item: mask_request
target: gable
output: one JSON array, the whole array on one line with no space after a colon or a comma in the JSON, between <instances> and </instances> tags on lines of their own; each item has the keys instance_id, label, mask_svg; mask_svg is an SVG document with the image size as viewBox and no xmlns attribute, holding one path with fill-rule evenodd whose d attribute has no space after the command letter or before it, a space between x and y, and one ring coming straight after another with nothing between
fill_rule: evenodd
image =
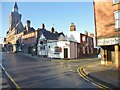
<instances>
[{"instance_id":1,"label":"gable","mask_svg":"<svg viewBox=\"0 0 120 90\"><path fill-rule=\"evenodd\" d=\"M61 34L58 39L60 41L66 40L64 36Z\"/></svg>"},{"instance_id":2,"label":"gable","mask_svg":"<svg viewBox=\"0 0 120 90\"><path fill-rule=\"evenodd\" d=\"M40 36L39 40L43 40L46 39L44 35L43 36L43 32Z\"/></svg>"}]
</instances>

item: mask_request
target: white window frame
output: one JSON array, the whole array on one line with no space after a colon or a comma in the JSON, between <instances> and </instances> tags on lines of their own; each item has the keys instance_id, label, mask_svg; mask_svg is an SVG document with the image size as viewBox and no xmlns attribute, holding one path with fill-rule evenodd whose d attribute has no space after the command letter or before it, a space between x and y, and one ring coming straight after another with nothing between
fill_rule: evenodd
<instances>
[{"instance_id":1,"label":"white window frame","mask_svg":"<svg viewBox=\"0 0 120 90\"><path fill-rule=\"evenodd\" d=\"M116 29L120 28L120 10L116 10L118 11L114 11L115 23L115 29Z\"/></svg>"},{"instance_id":2,"label":"white window frame","mask_svg":"<svg viewBox=\"0 0 120 90\"><path fill-rule=\"evenodd\" d=\"M54 53L60 53L60 47L59 46L55 46L54 49ZM59 49L59 50L58 51L58 49Z\"/></svg>"}]
</instances>

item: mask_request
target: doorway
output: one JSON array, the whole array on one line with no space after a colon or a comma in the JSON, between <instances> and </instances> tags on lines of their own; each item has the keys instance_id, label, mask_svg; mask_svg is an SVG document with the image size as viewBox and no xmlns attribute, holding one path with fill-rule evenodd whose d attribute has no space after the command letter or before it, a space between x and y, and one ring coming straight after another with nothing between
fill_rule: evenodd
<instances>
[{"instance_id":1,"label":"doorway","mask_svg":"<svg viewBox=\"0 0 120 90\"><path fill-rule=\"evenodd\" d=\"M68 58L68 49L66 48L64 48L64 58Z\"/></svg>"}]
</instances>

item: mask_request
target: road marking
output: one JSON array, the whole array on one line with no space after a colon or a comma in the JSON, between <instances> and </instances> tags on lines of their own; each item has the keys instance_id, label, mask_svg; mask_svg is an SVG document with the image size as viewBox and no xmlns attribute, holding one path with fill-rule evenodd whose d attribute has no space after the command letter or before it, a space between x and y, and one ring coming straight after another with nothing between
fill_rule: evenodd
<instances>
[{"instance_id":1,"label":"road marking","mask_svg":"<svg viewBox=\"0 0 120 90\"><path fill-rule=\"evenodd\" d=\"M21 88L15 81L9 74L1 64L0 64L2 69L6 72L5 73L7 76L15 86L17 90L23 90Z\"/></svg>"},{"instance_id":2,"label":"road marking","mask_svg":"<svg viewBox=\"0 0 120 90\"><path fill-rule=\"evenodd\" d=\"M86 73L83 71L83 69L86 66L91 64L86 64L86 65L81 66L81 67L77 68L77 71L78 73L82 78L85 79L86 81L91 82L94 85L98 87L103 89L106 90L106 89L113 90L107 86L104 85L100 83L98 83L97 81L95 81L87 76ZM92 64L92 63L91 63ZM84 72L84 73L83 72Z\"/></svg>"}]
</instances>

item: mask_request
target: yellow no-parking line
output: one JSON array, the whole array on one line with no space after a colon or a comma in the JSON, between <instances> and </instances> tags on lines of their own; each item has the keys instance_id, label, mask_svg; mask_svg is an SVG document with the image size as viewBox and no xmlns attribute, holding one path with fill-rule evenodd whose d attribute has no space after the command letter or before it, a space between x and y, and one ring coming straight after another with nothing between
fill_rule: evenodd
<instances>
[{"instance_id":1,"label":"yellow no-parking line","mask_svg":"<svg viewBox=\"0 0 120 90\"><path fill-rule=\"evenodd\" d=\"M87 76L87 75L83 70L84 67L89 65L91 64L87 64L82 66L78 68L77 67L77 71L80 76L87 81L92 83L94 85L102 89L107 90L113 90L110 88L109 87L97 82L98 81L95 81Z\"/></svg>"},{"instance_id":2,"label":"yellow no-parking line","mask_svg":"<svg viewBox=\"0 0 120 90\"><path fill-rule=\"evenodd\" d=\"M1 64L0 65L1 67L7 76L15 86L17 90L23 90L21 88L15 81L9 74Z\"/></svg>"}]
</instances>

